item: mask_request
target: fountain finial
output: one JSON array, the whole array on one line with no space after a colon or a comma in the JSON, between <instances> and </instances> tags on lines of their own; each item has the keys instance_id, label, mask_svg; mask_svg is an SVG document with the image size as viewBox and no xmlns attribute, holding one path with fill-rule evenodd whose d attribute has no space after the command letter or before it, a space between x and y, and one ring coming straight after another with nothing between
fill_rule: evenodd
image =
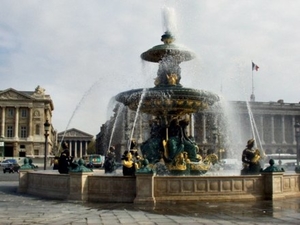
<instances>
[{"instance_id":1,"label":"fountain finial","mask_svg":"<svg viewBox=\"0 0 300 225\"><path fill-rule=\"evenodd\" d=\"M170 31L166 31L161 37L161 41L165 43L163 44L170 44L174 42L175 40L175 39L171 32Z\"/></svg>"}]
</instances>

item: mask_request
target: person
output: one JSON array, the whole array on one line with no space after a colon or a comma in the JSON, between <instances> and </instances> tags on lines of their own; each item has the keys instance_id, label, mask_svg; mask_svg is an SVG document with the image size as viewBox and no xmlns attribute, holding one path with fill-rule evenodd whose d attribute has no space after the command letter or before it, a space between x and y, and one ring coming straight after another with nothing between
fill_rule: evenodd
<instances>
[{"instance_id":1,"label":"person","mask_svg":"<svg viewBox=\"0 0 300 225\"><path fill-rule=\"evenodd\" d=\"M70 155L69 148L68 150L68 145L65 141L64 143L62 143L63 152L61 154L59 158L59 166L58 170L60 174L68 174L71 166L72 164L73 159Z\"/></svg>"},{"instance_id":2,"label":"person","mask_svg":"<svg viewBox=\"0 0 300 225\"><path fill-rule=\"evenodd\" d=\"M246 149L243 150L242 155L243 168L241 172L242 175L252 175L259 174L261 169L260 162L259 163L260 157L260 152L259 150L254 148L255 140L253 139L249 139L246 146Z\"/></svg>"},{"instance_id":3,"label":"person","mask_svg":"<svg viewBox=\"0 0 300 225\"><path fill-rule=\"evenodd\" d=\"M115 147L113 146L111 146L107 152L104 164L104 167L105 173L111 173L115 172L116 168L115 155Z\"/></svg>"}]
</instances>

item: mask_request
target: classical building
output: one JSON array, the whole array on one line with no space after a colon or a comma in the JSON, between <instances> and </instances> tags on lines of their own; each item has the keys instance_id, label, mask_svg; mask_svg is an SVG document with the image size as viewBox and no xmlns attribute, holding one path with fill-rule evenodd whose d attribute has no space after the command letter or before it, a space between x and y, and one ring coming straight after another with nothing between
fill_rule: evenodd
<instances>
[{"instance_id":1,"label":"classical building","mask_svg":"<svg viewBox=\"0 0 300 225\"><path fill-rule=\"evenodd\" d=\"M47 142L48 156L50 156L55 145L56 133L52 125L52 111L54 110L54 106L51 97L45 93L45 90L39 86L33 91L19 91L11 88L0 91L0 124L1 122L0 131L1 136L0 143L0 160L7 158L29 157L36 158L44 158L45 152L45 147L44 124L47 119L50 124L50 129Z\"/></svg>"},{"instance_id":2,"label":"classical building","mask_svg":"<svg viewBox=\"0 0 300 225\"><path fill-rule=\"evenodd\" d=\"M240 153L245 147L248 140L254 137L257 143L257 147L264 150L266 154L291 154L295 157L297 152L296 145L295 130L294 126L296 122L300 122L300 103L286 103L282 100L275 102L236 101L222 102L211 108L202 112L196 113L189 118L190 125L187 131L188 135L192 137L201 149L206 151L210 150L217 151L221 149L224 150L223 157L235 157L240 158ZM96 137L96 149L101 154L105 154L110 145L115 145L118 154L121 155L128 147L129 139L135 139L139 145L149 138L150 131L149 120L153 118L148 115L138 115L136 118L136 113L124 107L120 110L116 109L111 119L101 126L100 132ZM135 124L134 130L132 125Z\"/></svg>"},{"instance_id":3,"label":"classical building","mask_svg":"<svg viewBox=\"0 0 300 225\"><path fill-rule=\"evenodd\" d=\"M70 152L70 155L76 158L81 158L85 155L87 155L87 151L89 143L93 140L94 136L74 128L67 130L63 132L58 132L57 137L58 143L64 142L68 143L69 148Z\"/></svg>"}]
</instances>

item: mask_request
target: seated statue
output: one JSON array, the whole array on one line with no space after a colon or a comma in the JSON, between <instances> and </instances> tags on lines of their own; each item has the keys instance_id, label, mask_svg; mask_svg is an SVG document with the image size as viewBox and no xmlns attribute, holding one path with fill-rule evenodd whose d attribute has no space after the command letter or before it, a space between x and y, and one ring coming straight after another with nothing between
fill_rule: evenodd
<instances>
[{"instance_id":1,"label":"seated statue","mask_svg":"<svg viewBox=\"0 0 300 225\"><path fill-rule=\"evenodd\" d=\"M149 123L150 129L151 127L150 137L149 139L142 143L140 147L142 152L142 155L147 155L147 158L150 164L154 164L158 162L161 158L161 155L163 147L162 143L163 137L163 129L159 123L159 120L157 119L153 119L155 120L150 120Z\"/></svg>"},{"instance_id":2,"label":"seated statue","mask_svg":"<svg viewBox=\"0 0 300 225\"><path fill-rule=\"evenodd\" d=\"M258 149L254 149L254 144L255 140L253 139L248 140L246 147L248 147L247 148L243 150L242 156L243 168L241 172L241 175L252 175L259 174L261 170L260 162L259 161L261 157L260 152Z\"/></svg>"}]
</instances>

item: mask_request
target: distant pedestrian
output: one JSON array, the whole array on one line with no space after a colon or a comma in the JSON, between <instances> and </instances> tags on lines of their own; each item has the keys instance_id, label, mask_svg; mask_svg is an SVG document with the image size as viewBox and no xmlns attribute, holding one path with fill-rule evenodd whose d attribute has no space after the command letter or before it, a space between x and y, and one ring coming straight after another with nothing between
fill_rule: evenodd
<instances>
[{"instance_id":1,"label":"distant pedestrian","mask_svg":"<svg viewBox=\"0 0 300 225\"><path fill-rule=\"evenodd\" d=\"M63 151L60 156L59 159L59 166L58 170L60 174L68 174L72 164L73 159L70 155L68 144L65 141L62 145Z\"/></svg>"}]
</instances>

